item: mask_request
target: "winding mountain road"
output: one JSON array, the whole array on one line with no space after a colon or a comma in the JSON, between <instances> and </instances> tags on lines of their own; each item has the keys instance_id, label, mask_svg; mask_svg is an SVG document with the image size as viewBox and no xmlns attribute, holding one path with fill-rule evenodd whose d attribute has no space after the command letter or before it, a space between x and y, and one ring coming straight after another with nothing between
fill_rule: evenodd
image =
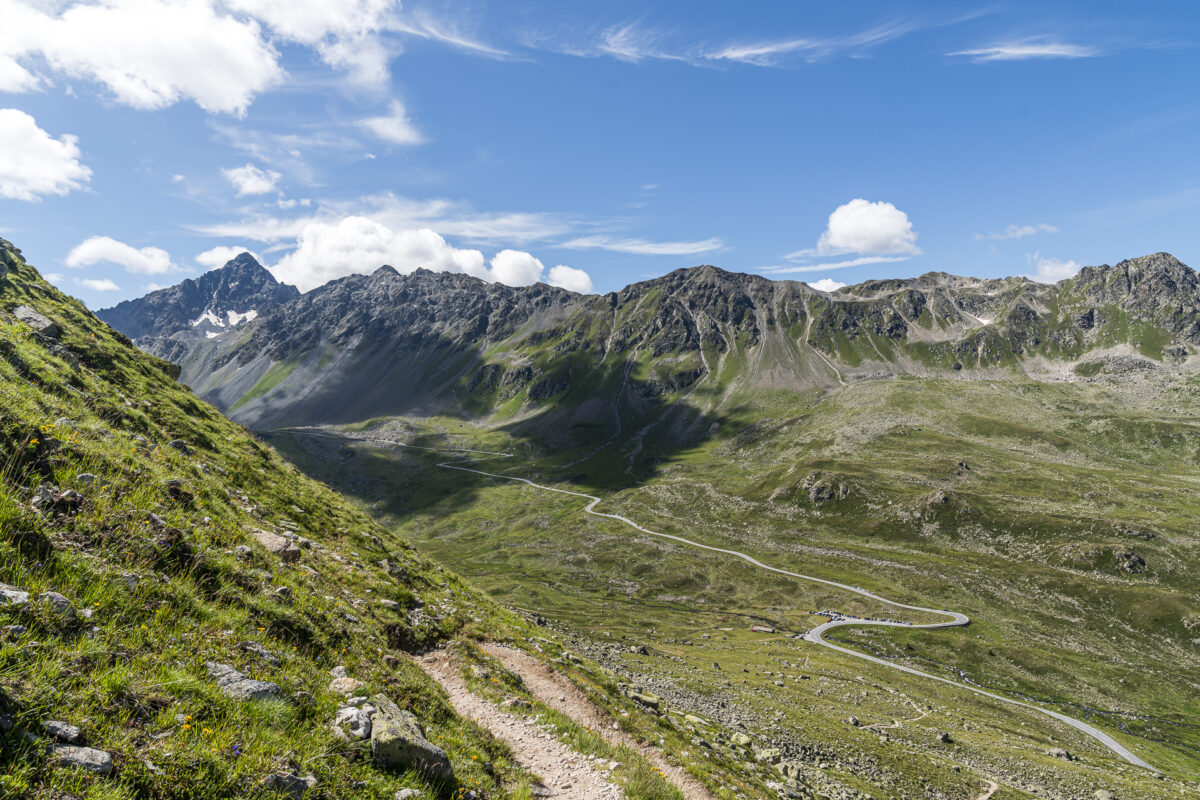
<instances>
[{"instance_id":1,"label":"winding mountain road","mask_svg":"<svg viewBox=\"0 0 1200 800\"><path fill-rule=\"evenodd\" d=\"M583 493L540 484L524 478L494 473L462 465L497 458L511 458L514 454L479 450L423 447L387 440L368 440L374 442L433 452L476 454L480 457L451 462L439 462L437 467L472 473L492 478L525 484L537 489L585 499L589 502L582 510L589 515L615 520L648 535L680 543L687 546L736 558L764 570L796 579L822 584L860 595L891 607L948 617L945 621L922 624L852 617L835 617L804 634L804 640L849 656L946 684L1008 704L1032 710L1057 720L1091 737L1128 763L1156 772L1153 767L1130 751L1110 735L1087 723L1052 710L990 692L986 690L834 644L825 640L822 635L835 628L846 626L883 626L930 629L966 626L970 621L968 616L959 612L910 605L887 599L859 587L783 569L766 564L742 552L705 544L679 536L653 531L621 515L596 511L595 507L602 502L601 498ZM330 436L302 429L289 429L320 436Z\"/></svg>"}]
</instances>

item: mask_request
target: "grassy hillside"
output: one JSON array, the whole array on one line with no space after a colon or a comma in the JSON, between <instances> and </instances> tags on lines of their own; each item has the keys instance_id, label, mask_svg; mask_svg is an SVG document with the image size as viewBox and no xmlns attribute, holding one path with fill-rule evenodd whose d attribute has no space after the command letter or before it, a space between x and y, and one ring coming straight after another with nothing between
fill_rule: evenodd
<instances>
[{"instance_id":1,"label":"grassy hillside","mask_svg":"<svg viewBox=\"0 0 1200 800\"><path fill-rule=\"evenodd\" d=\"M143 354L76 302L45 283L7 242L0 244L0 521L0 798L209 798L277 796L288 775L313 779L306 798L389 798L406 786L428 797L529 798L532 778L481 728L456 716L441 690L407 656L450 640L466 654L481 637L540 646L630 730L659 742L675 760L690 747L690 736L624 698L610 673L564 652L549 633L506 611L412 548L329 488L302 475L269 447L176 383L177 368ZM429 740L447 752L455 777L448 781L411 769L376 766L368 742L345 741L330 729L336 710L346 703L344 688L363 698L381 694L418 715ZM616 753L586 731L551 719L546 729L587 751L623 761L614 775L630 798L678 798L678 792L634 753ZM724 790L721 796L761 796L764 775L742 774L736 758L715 756L693 770ZM236 699L221 688L217 664L233 668L250 680L264 699ZM30 307L54 325L40 333L13 314ZM96 772L58 763L66 755L91 758ZM335 683L330 671L341 665L357 686ZM67 739L90 752L64 750Z\"/></svg>"},{"instance_id":2,"label":"grassy hillside","mask_svg":"<svg viewBox=\"0 0 1200 800\"><path fill-rule=\"evenodd\" d=\"M1003 380L867 380L785 403L769 393L731 393L725 402L738 409L707 442L691 449L657 449L649 436L638 453L628 434L599 453L555 451L456 419L378 420L331 439L301 431L278 431L272 437L297 464L347 486L401 532L511 605L540 612L580 639L579 648L718 719L748 728L804 757L806 781L881 797L967 797L988 778L1003 784L996 797L1171 797L1196 790L1200 772L1200 671L1195 479L1200 462L1200 382L1185 372L1074 382L1031 379L1015 370ZM480 464L480 468L603 495L607 509L660 531L745 551L774 565L858 585L904 602L962 610L974 619L969 628L940 631L842 629L835 639L894 661L1033 701L1100 726L1171 777L1167 781L1127 766L1090 740L1042 717L787 638L814 625L812 612L829 608L866 616L899 616L846 593L758 572L743 564L640 535L617 523L580 515L581 500L434 467L446 456L390 447L379 440L511 451L517 457ZM777 628L773 636L748 631L756 622Z\"/></svg>"}]
</instances>

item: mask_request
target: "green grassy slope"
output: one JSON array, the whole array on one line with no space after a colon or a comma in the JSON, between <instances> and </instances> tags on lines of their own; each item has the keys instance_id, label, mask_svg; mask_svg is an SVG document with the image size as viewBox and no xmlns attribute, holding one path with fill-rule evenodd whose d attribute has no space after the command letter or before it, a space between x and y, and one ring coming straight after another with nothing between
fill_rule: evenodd
<instances>
[{"instance_id":1,"label":"green grassy slope","mask_svg":"<svg viewBox=\"0 0 1200 800\"><path fill-rule=\"evenodd\" d=\"M390 798L402 787L419 788L427 797L528 798L531 778L486 731L456 716L445 696L406 655L446 641L491 638L522 644L537 634L555 656L563 652L547 636L426 558L332 490L302 475L277 453L175 382L176 368L144 354L45 281L0 239L5 275L0 278L0 582L6 591L28 593L29 602L0 602L0 798L208 798L277 796L263 782L278 771L314 776L319 783L308 797ZM446 750L456 773L454 782L431 781L416 771L386 771L374 766L365 743L352 744L334 737L329 724L344 699L330 687L330 668L341 665L361 683L356 695L385 694L421 718L430 740ZM688 737L629 703L609 673L579 659L561 664L634 732L662 741L674 759L690 745ZM43 724L51 719L77 726L86 745L110 753L114 769L105 777L54 764ZM276 700L240 701L225 696L208 673L207 662L221 662L280 688ZM678 798L676 790L631 754L615 774L630 798ZM739 775L735 759L717 756L694 770L731 793L760 796L763 776ZM299 559L288 563L256 541L252 528L298 540ZM18 306L31 306L62 328L54 337L36 334L9 313ZM57 610L46 592L60 594L70 609ZM563 724L561 736L587 737ZM590 751L612 754L588 739Z\"/></svg>"}]
</instances>

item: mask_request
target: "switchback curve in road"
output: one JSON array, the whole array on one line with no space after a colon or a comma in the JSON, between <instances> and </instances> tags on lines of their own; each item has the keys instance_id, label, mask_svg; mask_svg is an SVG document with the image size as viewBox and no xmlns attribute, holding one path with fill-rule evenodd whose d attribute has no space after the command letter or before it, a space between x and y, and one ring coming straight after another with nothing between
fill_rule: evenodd
<instances>
[{"instance_id":1,"label":"switchback curve in road","mask_svg":"<svg viewBox=\"0 0 1200 800\"><path fill-rule=\"evenodd\" d=\"M438 462L437 467L478 474L487 477L526 484L537 489L585 499L589 502L582 510L589 515L615 520L648 535L677 542L687 546L736 558L764 570L796 579L822 584L860 595L891 607L948 617L945 621L924 624L850 617L833 618L804 634L804 640L849 656L946 684L1001 702L1035 711L1065 724L1091 737L1128 763L1156 772L1154 768L1129 750L1107 733L1085 722L1041 706L1007 697L976 687L834 644L825 640L823 634L838 626L887 626L920 629L934 629L964 626L970 623L968 615L948 610L927 608L903 603L885 598L859 587L783 569L766 564L744 553L701 543L687 538L651 530L621 515L596 511L595 507L602 502L601 498L584 493L540 484L525 478L489 472L463 465L494 458L511 458L514 454L461 448L440 448L422 447L391 440L368 440L378 443L433 452L480 454L476 457L453 462ZM289 429L311 435L336 437L307 430Z\"/></svg>"}]
</instances>

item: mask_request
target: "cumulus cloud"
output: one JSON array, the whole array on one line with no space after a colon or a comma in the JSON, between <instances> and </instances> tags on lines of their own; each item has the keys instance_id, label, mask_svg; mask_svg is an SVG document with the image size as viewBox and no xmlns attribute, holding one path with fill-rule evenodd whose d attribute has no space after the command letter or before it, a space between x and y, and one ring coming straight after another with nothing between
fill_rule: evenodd
<instances>
[{"instance_id":1,"label":"cumulus cloud","mask_svg":"<svg viewBox=\"0 0 1200 800\"><path fill-rule=\"evenodd\" d=\"M222 174L235 188L238 196L259 195L268 193L274 190L281 176L278 172L262 169L252 164L248 163L240 167L223 169Z\"/></svg>"},{"instance_id":2,"label":"cumulus cloud","mask_svg":"<svg viewBox=\"0 0 1200 800\"><path fill-rule=\"evenodd\" d=\"M361 120L359 124L380 139L394 144L413 145L423 142L424 138L408 118L405 107L399 100L393 100L389 107L389 114L382 116L369 118Z\"/></svg>"},{"instance_id":3,"label":"cumulus cloud","mask_svg":"<svg viewBox=\"0 0 1200 800\"><path fill-rule=\"evenodd\" d=\"M1019 225L1014 224L1006 227L1004 231L984 234L976 234L974 238L978 240L997 240L1020 239L1040 233L1058 233L1059 229L1055 226L1043 223L1034 223Z\"/></svg>"},{"instance_id":4,"label":"cumulus cloud","mask_svg":"<svg viewBox=\"0 0 1200 800\"><path fill-rule=\"evenodd\" d=\"M239 245L234 246L217 246L196 255L194 261L210 270L222 267L231 260L244 252L249 252L261 265L262 261L260 256L246 247Z\"/></svg>"},{"instance_id":5,"label":"cumulus cloud","mask_svg":"<svg viewBox=\"0 0 1200 800\"><path fill-rule=\"evenodd\" d=\"M825 278L809 283L812 288L825 292L833 292L846 286L848 284L829 278Z\"/></svg>"},{"instance_id":6,"label":"cumulus cloud","mask_svg":"<svg viewBox=\"0 0 1200 800\"><path fill-rule=\"evenodd\" d=\"M154 247L137 248L106 236L93 236L78 245L69 252L65 262L68 267L79 268L98 263L111 263L120 265L130 272L144 274L163 274L174 269L169 254L164 250Z\"/></svg>"},{"instance_id":7,"label":"cumulus cloud","mask_svg":"<svg viewBox=\"0 0 1200 800\"><path fill-rule=\"evenodd\" d=\"M101 292L107 292L120 291L120 286L110 279L91 279L86 278L82 279L77 279L77 283L91 290Z\"/></svg>"},{"instance_id":8,"label":"cumulus cloud","mask_svg":"<svg viewBox=\"0 0 1200 800\"><path fill-rule=\"evenodd\" d=\"M526 252L507 249L499 252L490 260L491 267L486 279L513 286L524 286L536 283L540 280L544 267L541 261Z\"/></svg>"},{"instance_id":9,"label":"cumulus cloud","mask_svg":"<svg viewBox=\"0 0 1200 800\"><path fill-rule=\"evenodd\" d=\"M1034 270L1034 272L1023 276L1040 283L1054 283L1071 277L1078 273L1081 268L1080 264L1073 260L1064 260L1052 258L1042 258L1039 252L1025 255L1028 263Z\"/></svg>"},{"instance_id":10,"label":"cumulus cloud","mask_svg":"<svg viewBox=\"0 0 1200 800\"><path fill-rule=\"evenodd\" d=\"M91 169L79 162L80 150L75 136L64 135L56 139L39 127L33 117L17 109L0 109L0 197L33 202L43 195L64 195L74 189L82 188L91 178Z\"/></svg>"},{"instance_id":11,"label":"cumulus cloud","mask_svg":"<svg viewBox=\"0 0 1200 800\"><path fill-rule=\"evenodd\" d=\"M583 270L563 265L559 265L550 269L546 283L550 285L581 294L587 294L593 291L593 283L588 273Z\"/></svg>"},{"instance_id":12,"label":"cumulus cloud","mask_svg":"<svg viewBox=\"0 0 1200 800\"><path fill-rule=\"evenodd\" d=\"M7 29L21 34L0 37L0 90L28 91L43 82L29 70L34 63L70 77L96 81L107 87L117 101L141 109L164 108L182 99L191 99L208 112L244 113L254 96L284 79L277 51L265 40L259 23L220 12L207 0L109 0L71 4L32 4L24 0L0 0L0 15Z\"/></svg>"},{"instance_id":13,"label":"cumulus cloud","mask_svg":"<svg viewBox=\"0 0 1200 800\"><path fill-rule=\"evenodd\" d=\"M798 251L787 256L793 258L855 254L866 256L905 256L921 254L916 242L917 235L907 214L888 202L871 202L859 197L836 208L829 216L826 230L820 236L816 248Z\"/></svg>"},{"instance_id":14,"label":"cumulus cloud","mask_svg":"<svg viewBox=\"0 0 1200 800\"><path fill-rule=\"evenodd\" d=\"M354 274L368 274L387 264L406 275L419 268L465 274L518 287L540 281L544 268L542 262L525 251L502 250L493 257L488 267L480 250L455 248L430 228L394 230L374 220L359 216L348 216L337 222L315 221L308 223L299 234L296 250L283 257L272 271L279 280L296 286L306 292L332 280ZM587 276L578 270L556 266L550 276L580 284Z\"/></svg>"}]
</instances>

